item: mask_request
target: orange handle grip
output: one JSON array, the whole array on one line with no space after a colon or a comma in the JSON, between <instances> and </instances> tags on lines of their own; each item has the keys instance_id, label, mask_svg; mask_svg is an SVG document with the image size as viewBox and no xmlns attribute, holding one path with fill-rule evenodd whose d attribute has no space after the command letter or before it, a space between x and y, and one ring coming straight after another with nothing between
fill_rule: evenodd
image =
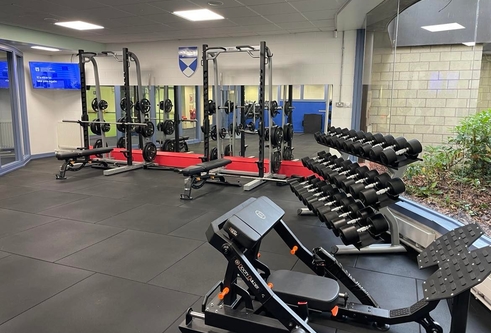
<instances>
[{"instance_id":1,"label":"orange handle grip","mask_svg":"<svg viewBox=\"0 0 491 333\"><path fill-rule=\"evenodd\" d=\"M292 255L295 255L298 249L298 246L293 246L293 247L290 252Z\"/></svg>"},{"instance_id":2,"label":"orange handle grip","mask_svg":"<svg viewBox=\"0 0 491 333\"><path fill-rule=\"evenodd\" d=\"M228 294L230 290L228 287L225 287L222 291L222 292L218 294L218 298L221 300L223 300L223 298L224 298L226 294Z\"/></svg>"}]
</instances>

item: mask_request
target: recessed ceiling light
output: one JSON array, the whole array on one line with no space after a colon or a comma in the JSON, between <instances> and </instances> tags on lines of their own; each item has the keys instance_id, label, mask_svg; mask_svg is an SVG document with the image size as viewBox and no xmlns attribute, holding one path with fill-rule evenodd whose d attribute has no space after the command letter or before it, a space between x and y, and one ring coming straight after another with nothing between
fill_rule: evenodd
<instances>
[{"instance_id":1,"label":"recessed ceiling light","mask_svg":"<svg viewBox=\"0 0 491 333\"><path fill-rule=\"evenodd\" d=\"M198 21L217 20L224 19L224 17L211 11L207 9L197 9L199 10L176 11L172 13L175 15L191 21Z\"/></svg>"},{"instance_id":2,"label":"recessed ceiling light","mask_svg":"<svg viewBox=\"0 0 491 333\"><path fill-rule=\"evenodd\" d=\"M477 44L474 42L466 42L461 44L465 45L471 47L471 46L475 46Z\"/></svg>"},{"instance_id":3,"label":"recessed ceiling light","mask_svg":"<svg viewBox=\"0 0 491 333\"><path fill-rule=\"evenodd\" d=\"M80 30L89 30L100 29L104 29L104 27L102 26L97 25L81 21L70 21L68 22L56 22L55 25L57 25L73 29Z\"/></svg>"},{"instance_id":4,"label":"recessed ceiling light","mask_svg":"<svg viewBox=\"0 0 491 333\"><path fill-rule=\"evenodd\" d=\"M56 52L60 51L59 49L47 47L41 46L31 46L32 49L35 49L47 51Z\"/></svg>"},{"instance_id":5,"label":"recessed ceiling light","mask_svg":"<svg viewBox=\"0 0 491 333\"><path fill-rule=\"evenodd\" d=\"M222 6L223 4L223 2L221 1L209 1L207 4L210 6Z\"/></svg>"},{"instance_id":6,"label":"recessed ceiling light","mask_svg":"<svg viewBox=\"0 0 491 333\"><path fill-rule=\"evenodd\" d=\"M420 27L431 32L437 32L454 30L465 29L465 27L457 23L450 23L446 24L444 24L425 26Z\"/></svg>"}]
</instances>

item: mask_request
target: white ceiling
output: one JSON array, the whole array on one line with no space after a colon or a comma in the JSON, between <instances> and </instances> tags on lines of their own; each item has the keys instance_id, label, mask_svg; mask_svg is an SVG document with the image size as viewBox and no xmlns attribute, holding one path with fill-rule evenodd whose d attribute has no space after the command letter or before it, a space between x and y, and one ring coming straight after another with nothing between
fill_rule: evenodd
<instances>
[{"instance_id":1,"label":"white ceiling","mask_svg":"<svg viewBox=\"0 0 491 333\"><path fill-rule=\"evenodd\" d=\"M335 17L338 12L349 0L220 0L224 5L217 7L212 7L207 4L209 0L41 0L0 0L0 23L103 43L120 43L146 41L248 36L297 33L319 31L335 31ZM225 17L225 20L202 22L191 22L170 14L175 10L209 8ZM58 21L81 20L104 26L104 30L84 31L77 31L53 25L53 19Z\"/></svg>"}]
</instances>

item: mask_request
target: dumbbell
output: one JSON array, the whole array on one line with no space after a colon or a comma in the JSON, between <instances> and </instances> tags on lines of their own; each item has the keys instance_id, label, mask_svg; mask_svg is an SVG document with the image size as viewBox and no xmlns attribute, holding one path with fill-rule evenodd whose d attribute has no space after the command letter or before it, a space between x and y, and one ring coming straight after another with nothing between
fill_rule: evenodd
<instances>
[{"instance_id":1,"label":"dumbbell","mask_svg":"<svg viewBox=\"0 0 491 333\"><path fill-rule=\"evenodd\" d=\"M345 192L337 190L331 193L327 196L319 199L318 201L322 202L322 204L316 202L311 204L314 209L314 213L320 217L321 216L331 211L339 206L347 206L355 202L354 198L350 194L346 194Z\"/></svg>"},{"instance_id":2,"label":"dumbbell","mask_svg":"<svg viewBox=\"0 0 491 333\"><path fill-rule=\"evenodd\" d=\"M308 190L312 188L318 183L322 181L322 180L318 178L314 178L312 179L306 183L290 184L291 190L298 196L300 191Z\"/></svg>"},{"instance_id":3,"label":"dumbbell","mask_svg":"<svg viewBox=\"0 0 491 333\"><path fill-rule=\"evenodd\" d=\"M339 234L341 239L345 245L352 245L360 243L360 237L362 233L368 232L372 237L376 238L380 236L384 232L388 231L388 222L382 214L376 214L366 219L367 225L358 229L355 225L348 226L340 229Z\"/></svg>"},{"instance_id":4,"label":"dumbbell","mask_svg":"<svg viewBox=\"0 0 491 333\"><path fill-rule=\"evenodd\" d=\"M352 148L357 155L364 156L368 157L369 152L373 146L383 144L386 142L386 137L379 133L373 135L373 140L367 141L363 143L360 145L353 146ZM390 136L387 136L388 141L389 140L394 137Z\"/></svg>"},{"instance_id":5,"label":"dumbbell","mask_svg":"<svg viewBox=\"0 0 491 333\"><path fill-rule=\"evenodd\" d=\"M331 146L335 148L340 148L343 142L348 139L354 137L356 137L357 133L357 131L355 130L350 130L347 132L345 132L345 134L339 137L333 137L330 141Z\"/></svg>"},{"instance_id":6,"label":"dumbbell","mask_svg":"<svg viewBox=\"0 0 491 333\"><path fill-rule=\"evenodd\" d=\"M337 149L342 150L346 150L345 146L350 142L352 142L364 139L365 137L365 132L363 131L354 131L354 135L351 135L350 137L343 140L338 140L336 143L336 145Z\"/></svg>"},{"instance_id":7,"label":"dumbbell","mask_svg":"<svg viewBox=\"0 0 491 333\"><path fill-rule=\"evenodd\" d=\"M325 179L332 183L333 183L333 180L331 179L348 168L353 164L353 162L349 160L342 160L344 161L336 163L336 165L331 167L325 167L321 169L318 173Z\"/></svg>"},{"instance_id":8,"label":"dumbbell","mask_svg":"<svg viewBox=\"0 0 491 333\"><path fill-rule=\"evenodd\" d=\"M404 155L404 154L412 158L416 158L422 151L422 145L418 140L414 139L407 141L406 139L402 140L397 140L401 138L396 138L396 144L394 148L385 149L380 155L380 161L385 165L389 166L397 162L399 156Z\"/></svg>"},{"instance_id":9,"label":"dumbbell","mask_svg":"<svg viewBox=\"0 0 491 333\"><path fill-rule=\"evenodd\" d=\"M373 140L373 134L369 132L363 132L361 131L357 133L357 137L353 138L351 139L353 140L345 140L342 144L342 149L347 152L352 152L352 148L355 144L360 146L365 142L367 142Z\"/></svg>"},{"instance_id":10,"label":"dumbbell","mask_svg":"<svg viewBox=\"0 0 491 333\"><path fill-rule=\"evenodd\" d=\"M369 171L371 170L366 166L361 166L357 163L352 163L346 170L331 178L331 180L337 187L342 188L342 186L343 182L347 181L349 177L354 176L351 179L356 177L358 175L363 175Z\"/></svg>"},{"instance_id":11,"label":"dumbbell","mask_svg":"<svg viewBox=\"0 0 491 333\"><path fill-rule=\"evenodd\" d=\"M375 161L379 161L381 156L382 152L388 149L395 149L400 143L401 147L401 148L406 146L407 144L407 140L403 137L398 137L393 140L390 144L380 145L373 146L371 150L369 152L369 158Z\"/></svg>"},{"instance_id":12,"label":"dumbbell","mask_svg":"<svg viewBox=\"0 0 491 333\"><path fill-rule=\"evenodd\" d=\"M362 169L357 174L351 175L340 181L340 188L349 193L349 186L354 184L361 183L373 183L375 177L379 176L379 174L377 170L370 170L364 173Z\"/></svg>"},{"instance_id":13,"label":"dumbbell","mask_svg":"<svg viewBox=\"0 0 491 333\"><path fill-rule=\"evenodd\" d=\"M302 164L304 167L308 167L307 166L306 162L309 161L316 162L323 161L329 157L332 156L331 154L324 151L319 151L321 152L318 152L316 157L313 158L309 157L305 157L301 159Z\"/></svg>"},{"instance_id":14,"label":"dumbbell","mask_svg":"<svg viewBox=\"0 0 491 333\"><path fill-rule=\"evenodd\" d=\"M301 198L305 196L310 196L310 194L313 194L320 190L320 188L326 185L327 185L326 181L321 180L319 181L315 181L315 182L311 187L307 188L304 187L299 189L296 189L296 193L297 197Z\"/></svg>"},{"instance_id":15,"label":"dumbbell","mask_svg":"<svg viewBox=\"0 0 491 333\"><path fill-rule=\"evenodd\" d=\"M364 206L363 203L361 208L353 214L343 213L336 216L332 213L329 217L333 232L338 237L340 229L352 225L358 224L366 227L366 219L376 214L377 212L373 208ZM353 217L352 220L348 218Z\"/></svg>"},{"instance_id":16,"label":"dumbbell","mask_svg":"<svg viewBox=\"0 0 491 333\"><path fill-rule=\"evenodd\" d=\"M363 150L364 155L362 155L369 158L372 160L377 161L380 153L384 148L392 146L395 142L395 138L391 135L385 135L383 141L384 142L380 142L374 145L371 145L371 147L368 147L365 145L362 146L361 150Z\"/></svg>"},{"instance_id":17,"label":"dumbbell","mask_svg":"<svg viewBox=\"0 0 491 333\"><path fill-rule=\"evenodd\" d=\"M337 210L336 211L337 207L331 211L323 215L324 222L329 229L334 229L334 222L341 220L346 220L344 219L349 218L352 216L357 216L358 212L366 208L361 201L355 201L350 204L342 210ZM335 235L338 236L338 234Z\"/></svg>"},{"instance_id":18,"label":"dumbbell","mask_svg":"<svg viewBox=\"0 0 491 333\"><path fill-rule=\"evenodd\" d=\"M321 198L325 197L328 193L335 193L339 192L338 189L331 185L326 183L319 186L318 189L319 191L316 192L303 195L301 199L306 206L310 209L313 210L312 202L313 203L318 202Z\"/></svg>"},{"instance_id":19,"label":"dumbbell","mask_svg":"<svg viewBox=\"0 0 491 333\"><path fill-rule=\"evenodd\" d=\"M313 179L317 177L314 175L310 175L312 176L296 178L291 178L286 180L289 185L290 185L294 184L299 183L303 185L307 184Z\"/></svg>"},{"instance_id":20,"label":"dumbbell","mask_svg":"<svg viewBox=\"0 0 491 333\"><path fill-rule=\"evenodd\" d=\"M375 144L383 141L383 134L379 133L374 134L370 133L366 133L364 139L358 140L348 144L347 148L351 153L358 154L361 147L365 144Z\"/></svg>"},{"instance_id":21,"label":"dumbbell","mask_svg":"<svg viewBox=\"0 0 491 333\"><path fill-rule=\"evenodd\" d=\"M322 140L322 135L324 135L320 132L316 132L315 134L314 132L314 139L315 139L317 143L321 144L322 143L321 138Z\"/></svg>"},{"instance_id":22,"label":"dumbbell","mask_svg":"<svg viewBox=\"0 0 491 333\"><path fill-rule=\"evenodd\" d=\"M310 162L306 162L307 166L307 168L319 174L322 169L337 165L345 161L344 159L333 155L334 156L330 156L323 162L316 162L312 163Z\"/></svg>"},{"instance_id":23,"label":"dumbbell","mask_svg":"<svg viewBox=\"0 0 491 333\"><path fill-rule=\"evenodd\" d=\"M376 204L379 200L379 196L385 194L391 199L396 200L400 194L404 193L405 189L405 185L401 178L393 178L385 184L385 187L378 190L373 189L373 188L360 192L358 196L361 201L366 205L371 205Z\"/></svg>"},{"instance_id":24,"label":"dumbbell","mask_svg":"<svg viewBox=\"0 0 491 333\"><path fill-rule=\"evenodd\" d=\"M335 134L326 137L324 141L326 144L326 145L334 147L335 141L336 140L343 137L347 137L346 138L350 136L350 132L351 130L347 128L341 129L339 128L338 130L337 128Z\"/></svg>"},{"instance_id":25,"label":"dumbbell","mask_svg":"<svg viewBox=\"0 0 491 333\"><path fill-rule=\"evenodd\" d=\"M326 217L327 214L333 212L347 212L352 210L353 204L356 204L356 200L355 200L351 197L345 196L345 197L338 201L334 204L329 206L324 206L317 210L318 212L317 216L318 216L321 221L325 223L327 227L331 229L332 227Z\"/></svg>"},{"instance_id":26,"label":"dumbbell","mask_svg":"<svg viewBox=\"0 0 491 333\"><path fill-rule=\"evenodd\" d=\"M388 182L392 180L391 176L387 173L383 173L371 179L372 182L356 182L356 183L349 186L348 185L349 192L353 197L358 198L359 198L359 194L364 191L375 188L378 189L385 187Z\"/></svg>"}]
</instances>

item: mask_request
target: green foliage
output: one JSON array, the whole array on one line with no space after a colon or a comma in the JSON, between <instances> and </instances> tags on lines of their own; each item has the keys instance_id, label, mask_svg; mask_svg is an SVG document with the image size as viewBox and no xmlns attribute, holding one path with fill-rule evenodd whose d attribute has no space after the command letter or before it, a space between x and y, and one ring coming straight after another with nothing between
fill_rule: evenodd
<instances>
[{"instance_id":1,"label":"green foliage","mask_svg":"<svg viewBox=\"0 0 491 333\"><path fill-rule=\"evenodd\" d=\"M463 170L468 178L489 181L491 177L491 110L487 110L465 118L455 129L456 137L449 140L451 144L457 144L465 155Z\"/></svg>"}]
</instances>

